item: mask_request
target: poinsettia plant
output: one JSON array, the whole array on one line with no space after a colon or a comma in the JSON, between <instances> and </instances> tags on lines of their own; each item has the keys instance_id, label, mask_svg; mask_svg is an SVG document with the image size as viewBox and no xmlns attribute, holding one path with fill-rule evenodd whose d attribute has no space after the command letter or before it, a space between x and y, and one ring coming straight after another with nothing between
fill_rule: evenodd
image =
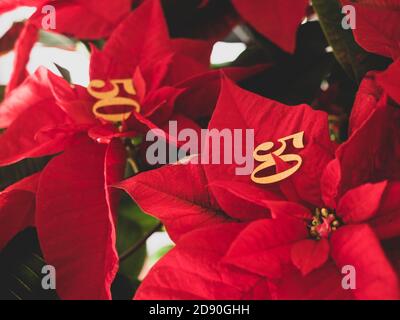
<instances>
[{"instance_id":1,"label":"poinsettia plant","mask_svg":"<svg viewBox=\"0 0 400 320\"><path fill-rule=\"evenodd\" d=\"M35 8L27 20L13 23L0 40L0 60L13 52L14 62L0 92L0 281L0 299L180 299L233 300L330 299L400 299L400 199L400 36L400 0L361 1L317 0L221 0L15 1L1 0L0 19L24 6ZM78 62L69 70L57 64L58 74L40 65L32 71L33 52L44 33L86 47L88 69ZM211 63L216 55L224 56L239 43L242 52L218 65ZM84 68L87 80L76 84L70 74ZM156 254L150 250L158 235L170 240L157 246ZM47 30L43 19L53 19L55 27Z\"/></svg>"}]
</instances>

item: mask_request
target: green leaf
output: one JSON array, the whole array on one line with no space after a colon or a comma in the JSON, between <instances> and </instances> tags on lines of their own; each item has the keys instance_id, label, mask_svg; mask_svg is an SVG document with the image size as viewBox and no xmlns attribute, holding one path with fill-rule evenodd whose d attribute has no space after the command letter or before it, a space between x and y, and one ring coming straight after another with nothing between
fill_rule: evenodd
<instances>
[{"instance_id":1,"label":"green leaf","mask_svg":"<svg viewBox=\"0 0 400 320\"><path fill-rule=\"evenodd\" d=\"M2 102L4 98L5 88L5 86L0 86L0 102Z\"/></svg>"},{"instance_id":2,"label":"green leaf","mask_svg":"<svg viewBox=\"0 0 400 320\"><path fill-rule=\"evenodd\" d=\"M61 66L55 63L54 64L60 73L63 78L69 83L71 83L71 76L69 71Z\"/></svg>"},{"instance_id":3,"label":"green leaf","mask_svg":"<svg viewBox=\"0 0 400 320\"><path fill-rule=\"evenodd\" d=\"M121 215L118 220L117 233L117 245L118 253L121 254L127 250L132 246L138 241L140 240L144 233L140 225L135 221L123 215ZM119 272L126 277L132 281L136 281L139 274L143 266L146 253L146 249L144 245L143 247L138 250L138 251L122 262L120 263L120 267Z\"/></svg>"},{"instance_id":4,"label":"green leaf","mask_svg":"<svg viewBox=\"0 0 400 320\"><path fill-rule=\"evenodd\" d=\"M94 45L97 49L101 50L104 46L106 42L104 39L99 39L97 40L82 40L83 45L84 45L89 52L91 51L91 45Z\"/></svg>"},{"instance_id":5,"label":"green leaf","mask_svg":"<svg viewBox=\"0 0 400 320\"><path fill-rule=\"evenodd\" d=\"M63 35L57 33L44 31L45 30L40 30L39 38L39 42L45 46L50 47L55 47L60 49L69 50L75 50L77 43L78 42L74 39L69 38Z\"/></svg>"},{"instance_id":6,"label":"green leaf","mask_svg":"<svg viewBox=\"0 0 400 320\"><path fill-rule=\"evenodd\" d=\"M146 233L158 224L158 220L145 214L144 214L136 204L126 195L124 195L119 208L119 215L117 229L117 249L119 254L121 255L143 238ZM137 278L143 267L146 255L146 246L144 245L128 258L121 262L119 272L134 283L137 282Z\"/></svg>"},{"instance_id":7,"label":"green leaf","mask_svg":"<svg viewBox=\"0 0 400 320\"><path fill-rule=\"evenodd\" d=\"M0 300L58 300L55 290L44 290L42 287L42 277L43 279L42 269L46 264L42 257L35 229L29 228L15 237L0 254Z\"/></svg>"},{"instance_id":8,"label":"green leaf","mask_svg":"<svg viewBox=\"0 0 400 320\"><path fill-rule=\"evenodd\" d=\"M119 210L119 216L123 216L132 221L134 221L141 226L143 232L147 232L154 228L158 223L157 219L149 215L144 213L132 200L128 195L124 194L121 203Z\"/></svg>"},{"instance_id":9,"label":"green leaf","mask_svg":"<svg viewBox=\"0 0 400 320\"><path fill-rule=\"evenodd\" d=\"M357 82L360 82L363 77L369 70L380 69L383 62L381 58L367 52L358 45L355 40L351 29L345 30L342 26L342 21L344 17L342 13L342 8L338 0L312 0L312 4L315 10L318 15L321 26L328 41L333 50L335 57L349 76L351 78Z\"/></svg>"}]
</instances>

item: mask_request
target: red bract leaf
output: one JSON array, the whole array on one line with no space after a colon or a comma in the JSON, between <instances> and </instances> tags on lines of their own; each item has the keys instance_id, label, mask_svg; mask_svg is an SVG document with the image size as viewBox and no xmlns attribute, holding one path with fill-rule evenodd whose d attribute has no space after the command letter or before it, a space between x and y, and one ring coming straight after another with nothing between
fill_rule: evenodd
<instances>
[{"instance_id":1,"label":"red bract leaf","mask_svg":"<svg viewBox=\"0 0 400 320\"><path fill-rule=\"evenodd\" d=\"M118 220L116 215L120 198L120 190L116 190L113 186L115 183L121 181L124 177L126 161L126 150L122 142L118 139L113 139L108 143L105 156L104 165L104 187L106 194L105 198L108 204L109 212L113 213L114 220ZM115 237L114 233L113 237Z\"/></svg>"},{"instance_id":2,"label":"red bract leaf","mask_svg":"<svg viewBox=\"0 0 400 320\"><path fill-rule=\"evenodd\" d=\"M12 75L10 81L7 86L6 94L8 94L24 81L27 76L26 66L29 61L30 53L34 45L38 39L39 31L37 27L27 22L19 37L15 45L15 54L14 67Z\"/></svg>"},{"instance_id":3,"label":"red bract leaf","mask_svg":"<svg viewBox=\"0 0 400 320\"><path fill-rule=\"evenodd\" d=\"M52 31L84 39L97 39L109 36L112 31L123 18L127 16L131 9L132 2L137 0L117 0L113 1L101 0L78 0L70 2L59 1L47 1L49 5L55 6L56 22L56 28ZM41 4L38 11L31 17L30 21L40 28L45 15L41 11L41 7L46 4Z\"/></svg>"},{"instance_id":4,"label":"red bract leaf","mask_svg":"<svg viewBox=\"0 0 400 320\"><path fill-rule=\"evenodd\" d=\"M180 239L176 247L157 264L143 282L136 294L135 299L142 300L176 300L210 300L214 299L231 300L250 299L254 300L269 299L270 297L267 283L262 278L220 263L221 259L229 248L230 244L245 226L240 224L224 224L226 225L214 226L192 232Z\"/></svg>"},{"instance_id":5,"label":"red bract leaf","mask_svg":"<svg viewBox=\"0 0 400 320\"><path fill-rule=\"evenodd\" d=\"M24 29L21 33L15 47L16 55L12 77L7 88L8 93L17 87L25 78L27 74L26 70L26 66L29 60L30 53L34 45L38 38L38 31L42 28L43 20L47 12L43 13L42 8L46 5L52 5L55 9L55 27L52 31L84 39L97 39L109 36L116 26L127 16L131 9L132 0L116 0L111 2L106 0L78 0L67 3L61 0L51 1L38 0L34 1L30 0L24 0L11 3L6 1L0 5L0 12L11 10L19 6L33 6L37 8L36 12L27 22Z\"/></svg>"},{"instance_id":6,"label":"red bract leaf","mask_svg":"<svg viewBox=\"0 0 400 320\"><path fill-rule=\"evenodd\" d=\"M286 264L290 262L290 251L293 243L307 236L306 228L299 220L287 218L288 219L279 219L259 220L249 224L237 237L231 246L225 257L224 262L269 278L278 278L282 276Z\"/></svg>"},{"instance_id":7,"label":"red bract leaf","mask_svg":"<svg viewBox=\"0 0 400 320\"><path fill-rule=\"evenodd\" d=\"M117 78L122 75L118 72L123 72L125 77L128 70L131 76L142 59L155 60L165 57L165 54L170 54L169 37L168 30L159 1L150 0L144 3L127 17L115 30L104 47L103 54L115 61L116 66L121 70L107 70L109 75ZM92 59L91 64L91 78L99 77L97 73L95 75L92 73L105 68L100 64L96 64L96 60ZM131 32L139 27L140 25L140 32Z\"/></svg>"},{"instance_id":8,"label":"red bract leaf","mask_svg":"<svg viewBox=\"0 0 400 320\"><path fill-rule=\"evenodd\" d=\"M0 106L0 128L7 128L12 122L16 120L21 113L30 107L38 103L43 103L51 101L53 96L48 81L49 71L41 67L33 74L29 76L23 83L3 100Z\"/></svg>"},{"instance_id":9,"label":"red bract leaf","mask_svg":"<svg viewBox=\"0 0 400 320\"><path fill-rule=\"evenodd\" d=\"M175 102L177 97L185 90L172 87L162 87L161 89L151 92L147 95L145 97L143 101L143 105L152 106L146 110L143 110L143 116L147 118L153 122L158 124L167 123L171 118L174 111Z\"/></svg>"},{"instance_id":10,"label":"red bract leaf","mask_svg":"<svg viewBox=\"0 0 400 320\"><path fill-rule=\"evenodd\" d=\"M354 6L356 10L356 28L354 31L356 41L366 50L373 53L393 58L394 59L400 57L400 31L398 27L398 22L400 18L400 3L398 0L390 1L381 1L377 0L371 1L358 1L361 3L356 3L345 0L341 2L350 4Z\"/></svg>"},{"instance_id":11,"label":"red bract leaf","mask_svg":"<svg viewBox=\"0 0 400 320\"><path fill-rule=\"evenodd\" d=\"M101 124L99 120L95 118L92 110L95 100L88 95L87 88L77 85L71 86L67 81L49 72L48 76L47 85L51 88L53 101L69 116L76 125L92 126Z\"/></svg>"},{"instance_id":12,"label":"red bract leaf","mask_svg":"<svg viewBox=\"0 0 400 320\"><path fill-rule=\"evenodd\" d=\"M389 105L375 108L369 115L368 119L356 130L352 134L348 141L341 145L336 152L336 160L326 168L331 173L325 172L322 182L325 186L331 183L331 188L327 188L323 189L325 201L331 203L336 201L331 197L336 195L342 196L348 190L369 182L377 182L386 179L397 179L400 174L398 164L399 157L396 153L400 141L396 133L396 120L399 115L398 110ZM329 190L330 195L326 194ZM337 191L332 192L332 189Z\"/></svg>"},{"instance_id":13,"label":"red bract leaf","mask_svg":"<svg viewBox=\"0 0 400 320\"><path fill-rule=\"evenodd\" d=\"M144 3L124 20L111 36L103 51L94 49L90 66L91 79L113 79L132 78L138 90L139 103L141 107L140 114L134 113L126 122L127 128L141 132L164 127L173 114L184 114L190 116L191 120L197 120L200 112L192 114L184 110L196 102L201 87L212 88L206 92L208 98L200 107L205 111L201 113L209 116L218 92L218 86L214 89L211 84L206 74L209 69L209 60L211 49L210 43L185 39L171 39L168 32L163 13L159 1L152 0ZM138 25L143 26L144 32L132 33L131 30L135 29ZM175 101L184 93L184 97L177 106ZM189 79L198 79L195 86ZM248 76L250 72L242 73Z\"/></svg>"},{"instance_id":14,"label":"red bract leaf","mask_svg":"<svg viewBox=\"0 0 400 320\"><path fill-rule=\"evenodd\" d=\"M313 110L305 105L290 107L241 89L228 80L224 78L219 99L214 113L209 125L209 130L216 129L221 131L227 128L232 130L237 129L245 130L251 128L255 128L255 147L269 141L276 144L275 151L280 147L278 140L300 132L304 131L304 149L298 151L303 160L301 169L290 178L304 201L319 204L321 198L319 181L323 171L328 162L333 158L334 148L329 138L327 115ZM280 194L279 184L266 186L253 184L249 175L238 176L235 169L244 165L237 164L234 159L233 164L209 165L205 166L208 179L211 184L219 180L228 180L240 182ZM231 195L216 189L215 194L220 205L230 203L232 207L240 205ZM225 141L221 143L220 149L213 152L218 152L222 162L225 157ZM246 146L246 139L242 138L242 145L236 144L234 148L241 147L243 152L250 146ZM228 208L223 207L224 210L229 212Z\"/></svg>"},{"instance_id":15,"label":"red bract leaf","mask_svg":"<svg viewBox=\"0 0 400 320\"><path fill-rule=\"evenodd\" d=\"M209 185L214 192L218 190L222 192L227 192L236 198L234 203L229 202L230 198L219 198L219 201L224 208L225 211L232 217L241 221L252 221L258 219L270 218L269 206L268 209L262 199L283 200L274 193L244 183L227 180L222 180L220 181L216 181Z\"/></svg>"},{"instance_id":16,"label":"red bract leaf","mask_svg":"<svg viewBox=\"0 0 400 320\"><path fill-rule=\"evenodd\" d=\"M23 23L15 23L7 32L4 36L0 38L0 56L12 50L17 39L24 26Z\"/></svg>"},{"instance_id":17,"label":"red bract leaf","mask_svg":"<svg viewBox=\"0 0 400 320\"><path fill-rule=\"evenodd\" d=\"M341 175L340 164L339 159L334 159L327 165L324 171L323 175L321 179L321 185L322 199L326 206L333 208L337 207L337 202L340 190Z\"/></svg>"},{"instance_id":18,"label":"red bract leaf","mask_svg":"<svg viewBox=\"0 0 400 320\"><path fill-rule=\"evenodd\" d=\"M351 290L343 290L341 283L343 276L335 264L331 260L319 268L304 276L298 271L287 272L277 284L274 293L275 299L286 300L350 300L354 299Z\"/></svg>"},{"instance_id":19,"label":"red bract leaf","mask_svg":"<svg viewBox=\"0 0 400 320\"><path fill-rule=\"evenodd\" d=\"M219 209L212 196L205 187L207 183L202 167L189 164L178 164L168 166L152 171L140 174L119 184L118 187L122 188L134 199L144 212L156 217L164 223L173 240L177 240L185 234L194 229L225 222L229 222L230 219L225 215L220 213Z\"/></svg>"},{"instance_id":20,"label":"red bract leaf","mask_svg":"<svg viewBox=\"0 0 400 320\"><path fill-rule=\"evenodd\" d=\"M193 199L194 195L184 189L192 180L201 182L194 189L197 195L206 192L200 185L207 185L226 214L237 219L248 221L247 225L231 242L230 249L221 262L261 277L269 297L280 299L304 298L315 299L327 298L348 299L367 297L371 293L366 281L361 280L362 289L355 295L341 287L341 267L350 256L349 264L366 268L368 262L374 260L373 255L355 254L343 239L348 230L355 230L356 240L365 251L371 245L379 258L383 256L383 250L377 240L372 241L371 232L357 232L365 227L358 222L371 223L382 237L395 237L399 235L399 204L395 195L398 190L395 184L381 182L376 184L366 183L370 179L380 181L386 172L375 171L377 150L385 150L387 132L380 134L378 129L384 125L391 126L396 120L394 116L396 110L377 95L377 105L369 104L366 110L359 109L354 117L351 138L337 150L336 158L332 157L334 148L328 137L326 115L311 110L306 106L289 107L244 91L225 79L216 110L210 123L210 129L238 129L255 128L256 144L276 140L304 130L305 150L298 152L304 160L301 170L285 181L275 183L283 192L276 187L270 189L252 182L249 176L237 177L235 170L239 164L191 165L190 170L183 166L174 166L173 176L169 171L171 166L150 173L154 180L151 185L162 185L168 181L183 181L182 186L174 187L174 198L145 190L139 184L131 194L145 195L144 202L153 210L153 214L167 220L169 231L179 225L179 217L186 217L193 208L180 204L180 210L169 211L176 198ZM151 281L143 286L145 294L159 298L179 296L187 298L209 296L214 297L215 293L204 292L202 287L192 287L189 295L181 295L181 286L177 292L171 290L177 283L186 285L186 274L175 265L176 261L184 261L179 244L186 236L180 236L176 250L156 267L150 277ZM381 291L383 298L397 291L397 278L393 278L390 262L379 261L379 267L384 272L382 284L395 280L387 292ZM208 240L207 227L197 230L192 224L188 235L201 233L203 238ZM212 272L199 263L196 274L201 274L201 279ZM293 187L298 198L296 203L284 201L293 197L286 191ZM284 162L276 156L277 170L286 170ZM167 289L158 294L152 289L160 285ZM373 271L370 278L372 282L381 281ZM223 144L218 150L221 162L224 157ZM222 275L229 278L233 271L226 268ZM373 145L368 144L372 139L367 137L370 132L379 132L373 136ZM313 196L322 192L325 203ZM271 216L271 220L259 220L262 214ZM206 174L199 178L197 172L203 172L203 166ZM223 230L228 224L224 223L217 227ZM296 176L304 182L303 186L296 181ZM368 165L373 165L371 170L363 171ZM173 279L166 276L166 272L173 274ZM370 97L368 85L365 97ZM312 210L305 208L304 201ZM357 108L363 107L359 100ZM318 178L307 180L312 175ZM334 265L332 259L336 261L339 267ZM246 208L250 213L245 216ZM289 181L290 185L282 186Z\"/></svg>"},{"instance_id":21,"label":"red bract leaf","mask_svg":"<svg viewBox=\"0 0 400 320\"><path fill-rule=\"evenodd\" d=\"M49 73L38 78L40 85L37 89L36 83L26 83L26 89L18 91L20 95L26 90L34 90L47 95L50 90L54 98L46 104L56 103L61 110L65 112L69 121L54 126L50 124L45 129L47 135L87 131L92 138L105 142L114 137L119 137L146 132L150 129L163 128L171 117L182 117L183 111L177 112L175 102L179 95L185 91L185 104L189 105L191 101L197 99L201 81L204 86L213 89L206 92L208 99L203 107L203 115L209 115L218 92L218 86L214 90L206 76L196 82L198 86L191 91L190 82L186 79L194 79L197 74L205 75L209 68L209 55L211 48L209 43L191 40L175 39L170 39L159 1L153 0L144 3L127 18L114 32L103 51L94 49L91 61L91 74L92 80L102 80L106 82L118 79L133 79L135 87L138 86L138 102L141 108L140 113L134 112L124 124L123 132L110 131L109 123L95 117L92 109L96 101L83 87L70 85L61 78ZM15 94L8 102L10 107L3 109L6 114L0 116L0 120L7 125L16 119L16 115L27 109L26 103L18 99L19 95ZM130 32L138 25L147 25L145 34ZM235 69L231 71L238 79L253 72L241 72ZM33 123L37 134L42 134L44 129ZM106 126L106 130L101 129L102 124ZM195 114L190 120L194 120Z\"/></svg>"},{"instance_id":22,"label":"red bract leaf","mask_svg":"<svg viewBox=\"0 0 400 320\"><path fill-rule=\"evenodd\" d=\"M330 248L329 243L326 239L322 239L318 241L306 239L298 242L292 246L291 255L291 259L293 263L301 272L303 276L307 275L312 271L324 265L327 261L329 257L329 252Z\"/></svg>"},{"instance_id":23,"label":"red bract leaf","mask_svg":"<svg viewBox=\"0 0 400 320\"><path fill-rule=\"evenodd\" d=\"M77 0L67 3L62 0L3 0L0 4L0 12L4 12L12 10L20 6L29 6L38 8L36 12L29 21L41 29L43 19L48 12L42 12L42 8L47 5L54 6L56 17L56 27L55 32L62 33L80 38L89 39L96 39L108 36L116 26L130 11L133 2L139 2L139 0L116 0L111 2L106 0Z\"/></svg>"},{"instance_id":24,"label":"red bract leaf","mask_svg":"<svg viewBox=\"0 0 400 320\"><path fill-rule=\"evenodd\" d=\"M339 215L345 223L360 223L369 220L377 214L382 202L382 198L387 188L387 181L375 184L365 184L349 191L340 199L337 210Z\"/></svg>"},{"instance_id":25,"label":"red bract leaf","mask_svg":"<svg viewBox=\"0 0 400 320\"><path fill-rule=\"evenodd\" d=\"M233 67L224 69L223 73L219 70L215 70L200 74L183 81L176 86L188 89L177 99L177 106L178 110L193 119L204 117L211 115L216 104L221 87L221 75L224 74L230 79L236 82L239 82L269 67L261 65L259 66L244 68L237 68Z\"/></svg>"},{"instance_id":26,"label":"red bract leaf","mask_svg":"<svg viewBox=\"0 0 400 320\"><path fill-rule=\"evenodd\" d=\"M370 223L378 237L382 239L388 239L397 237L400 233L400 199L398 195L400 191L400 182L393 182L389 183L387 187L380 203L380 207L377 214L372 219Z\"/></svg>"},{"instance_id":27,"label":"red bract leaf","mask_svg":"<svg viewBox=\"0 0 400 320\"><path fill-rule=\"evenodd\" d=\"M62 299L110 299L110 287L118 268L118 258L115 246L115 235L114 214L111 207L115 200L111 196L107 184L113 183L122 178L122 169L125 163L125 157L121 157L121 146L117 143L112 143L108 146L96 144L86 137L81 136L76 138L63 154L51 160L42 173L37 194L37 203L36 224L41 247L45 258L48 263L55 266L57 271L57 291Z\"/></svg>"},{"instance_id":28,"label":"red bract leaf","mask_svg":"<svg viewBox=\"0 0 400 320\"><path fill-rule=\"evenodd\" d=\"M50 130L66 124L70 122L64 112L52 101L48 101L35 104L24 111L21 114L8 128L4 133L0 135L0 144L2 151L0 155L0 165L8 165L30 157L39 157L54 154L59 152L63 149L67 139L71 132L66 132L60 131L52 133Z\"/></svg>"},{"instance_id":29,"label":"red bract leaf","mask_svg":"<svg viewBox=\"0 0 400 320\"><path fill-rule=\"evenodd\" d=\"M297 30L301 22L306 17L306 10L309 4L309 0L254 0L250 1L246 0L232 0L232 2L241 16L256 29L266 37L283 49L291 53L295 52L296 42L296 36Z\"/></svg>"},{"instance_id":30,"label":"red bract leaf","mask_svg":"<svg viewBox=\"0 0 400 320\"><path fill-rule=\"evenodd\" d=\"M352 290L355 297L359 299L377 299L381 300L388 299L400 299L398 278L386 256L374 232L366 225L359 225L357 226L346 226L334 233L331 241L332 245L332 255L339 268L348 265L353 266L355 270L356 289Z\"/></svg>"},{"instance_id":31,"label":"red bract leaf","mask_svg":"<svg viewBox=\"0 0 400 320\"><path fill-rule=\"evenodd\" d=\"M337 149L336 158L327 168L322 180L324 197L325 202L334 203L336 197L353 188L369 182L377 182L388 179L398 180L400 176L398 163L400 159L400 137L397 133L399 129L400 110L396 107L394 102L388 99L388 95L396 97L396 77L399 72L398 64L394 63L389 69L383 72L371 72L365 77L360 86L354 105L350 119L350 138Z\"/></svg>"},{"instance_id":32,"label":"red bract leaf","mask_svg":"<svg viewBox=\"0 0 400 320\"><path fill-rule=\"evenodd\" d=\"M376 75L376 81L378 85L382 87L382 88L396 103L400 105L400 91L398 85L400 82L400 59L391 64L387 70L383 72Z\"/></svg>"},{"instance_id":33,"label":"red bract leaf","mask_svg":"<svg viewBox=\"0 0 400 320\"><path fill-rule=\"evenodd\" d=\"M0 193L0 250L2 250L9 241L18 233L29 227L34 225L35 201L36 190L40 174L35 174L9 187Z\"/></svg>"},{"instance_id":34,"label":"red bract leaf","mask_svg":"<svg viewBox=\"0 0 400 320\"><path fill-rule=\"evenodd\" d=\"M290 202L282 200L276 201L272 198L267 197L262 200L264 206L269 209L271 213L271 217L275 219L283 219L285 220L290 218L294 218L304 222L310 220L312 217L310 210L299 204L294 202Z\"/></svg>"},{"instance_id":35,"label":"red bract leaf","mask_svg":"<svg viewBox=\"0 0 400 320\"><path fill-rule=\"evenodd\" d=\"M147 70L151 71L153 77L163 75L162 81L156 81L160 85L174 85L190 76L208 69L211 44L207 42L197 41L186 39L170 39L162 8L158 0L151 0L145 2L125 19L113 33L107 42L102 53L91 59L91 78L97 78L106 74L110 77L128 77L133 75L137 66L140 65L145 79ZM158 69L165 69L154 71L159 59L164 60L162 64L157 65ZM141 25L140 32L131 32ZM147 80L152 84L155 78ZM103 64L108 60L110 61L105 65Z\"/></svg>"},{"instance_id":36,"label":"red bract leaf","mask_svg":"<svg viewBox=\"0 0 400 320\"><path fill-rule=\"evenodd\" d=\"M179 113L175 113L170 116L169 121L176 121L177 127L177 133L179 136L179 133L183 130L187 129L191 129L195 131L200 137L201 133L201 129L199 125L189 118ZM176 141L176 145L180 143L177 139L178 137L172 133L169 133L168 137L166 138L169 138L175 142ZM160 128L165 132L169 132L169 123L165 122L165 124Z\"/></svg>"},{"instance_id":37,"label":"red bract leaf","mask_svg":"<svg viewBox=\"0 0 400 320\"><path fill-rule=\"evenodd\" d=\"M350 117L350 123L349 134L351 135L365 123L374 111L376 108L382 95L382 89L378 85L375 79L376 77L374 73L370 73L365 76L360 85L357 93Z\"/></svg>"},{"instance_id":38,"label":"red bract leaf","mask_svg":"<svg viewBox=\"0 0 400 320\"><path fill-rule=\"evenodd\" d=\"M163 126L172 110L177 111L194 120L204 116L210 116L219 92L220 71L210 71L209 67L210 63L211 43L207 42L185 39L171 39L159 1L151 0L144 3L133 12L119 26L112 35L102 51L94 49L90 66L91 79L133 78L136 86L138 86L141 108L141 116L136 115L127 121L129 127L137 126L138 122L145 125L144 129ZM261 70L261 67L249 68L230 68L226 70L227 74L237 81L248 77ZM142 26L143 32L131 33L138 25ZM148 114L156 115L160 113L167 116L151 118ZM164 105L160 104L161 100L166 101ZM150 95L158 99L149 99Z\"/></svg>"}]
</instances>

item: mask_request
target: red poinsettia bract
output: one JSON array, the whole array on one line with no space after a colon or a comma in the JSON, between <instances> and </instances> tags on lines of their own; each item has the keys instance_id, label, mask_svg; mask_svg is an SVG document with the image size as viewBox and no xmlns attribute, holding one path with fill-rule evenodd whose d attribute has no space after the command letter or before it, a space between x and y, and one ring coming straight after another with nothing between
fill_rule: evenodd
<instances>
[{"instance_id":1,"label":"red poinsettia bract","mask_svg":"<svg viewBox=\"0 0 400 320\"><path fill-rule=\"evenodd\" d=\"M400 16L400 0L361 0L356 2L347 0L341 0L343 5L350 5L354 6L356 15L356 27L353 31L355 36L355 39L361 47L370 52L395 59L400 57L400 31L398 27L398 23Z\"/></svg>"},{"instance_id":2,"label":"red poinsettia bract","mask_svg":"<svg viewBox=\"0 0 400 320\"><path fill-rule=\"evenodd\" d=\"M216 99L218 87L211 84L218 79L218 72L208 72L210 48L208 43L180 39L170 40L159 1L147 1L128 16L114 32L102 51L94 50L90 66L92 80L104 80L106 92L110 87L111 81L119 79L134 85L137 94L134 98L141 109L130 113L130 117L117 126L93 114L93 107L97 101L84 87L71 85L61 78L44 69L40 69L7 97L0 107L0 126L7 129L0 137L0 165L8 165L26 158L55 155L40 174L36 192L36 207L33 223L37 229L40 242L46 261L57 268L57 292L63 299L80 298L105 299L110 298L110 286L117 270L118 260L115 248L115 191L110 190L109 186L121 180L126 160L125 148L123 144L125 137L134 137L154 127L161 127L170 119L185 120L185 126L197 127L193 120L186 117L185 104L195 108L197 104L189 105L190 99L206 89L210 100ZM23 217L13 216L8 208L3 215L8 215L9 223L14 226L1 244L27 225L21 223ZM203 98L205 110L197 110L197 114L208 114L212 109ZM143 32L132 32L139 25L143 27ZM244 74L233 69L233 73ZM120 91L124 94L122 85Z\"/></svg>"},{"instance_id":3,"label":"red poinsettia bract","mask_svg":"<svg viewBox=\"0 0 400 320\"><path fill-rule=\"evenodd\" d=\"M48 11L42 12L42 8L49 5L53 6L55 10L55 29L49 30L51 31L83 39L99 39L108 37L115 28L130 12L133 0L118 0L114 1L98 0L79 0L75 1L45 0L3 0L0 4L0 14L14 9L20 6L27 6L36 7L36 12L27 21L15 45L16 56L12 78L7 88L8 93L15 89L27 76L26 66L29 60L30 53L37 39L44 20Z\"/></svg>"},{"instance_id":4,"label":"red poinsettia bract","mask_svg":"<svg viewBox=\"0 0 400 320\"><path fill-rule=\"evenodd\" d=\"M296 39L297 31L301 23L307 15L307 9L310 1L306 0L231 0L232 5L239 15L237 18L235 12L224 12L225 16L216 23L211 22L214 27L217 31L222 30L222 34L226 34L232 26L240 17L248 23L264 36L282 49L290 53L294 53L296 46ZM213 2L219 1L204 0L199 4L197 9L199 12L205 8L213 9ZM176 0L164 0L166 4L173 6ZM207 29L200 32L204 37ZM207 27L202 26L202 30Z\"/></svg>"},{"instance_id":5,"label":"red poinsettia bract","mask_svg":"<svg viewBox=\"0 0 400 320\"><path fill-rule=\"evenodd\" d=\"M256 29L262 34L283 49L291 53L295 52L297 30L301 22L306 16L306 10L309 4L309 0L254 0L250 1L246 0L232 0L233 4L241 16L251 24Z\"/></svg>"},{"instance_id":6,"label":"red poinsettia bract","mask_svg":"<svg viewBox=\"0 0 400 320\"><path fill-rule=\"evenodd\" d=\"M287 154L295 152L302 158L302 165L298 171L286 179L271 185L256 184L247 176L236 176L234 168L238 165L217 165L177 164L139 175L124 182L120 186L134 198L144 211L161 219L177 245L150 273L136 294L136 299L322 299L399 299L398 270L393 267L397 262L389 259L393 252L386 245L400 236L400 203L396 195L399 190L398 173L382 170L382 159L389 168L399 162L398 158L385 158L388 150L398 149L398 145L387 145L386 137L393 134L400 110L388 102L385 92L374 81L375 91L382 95L373 103L368 77L359 94L350 130L350 139L338 148L330 141L327 116L304 105L289 107L245 91L225 79L216 109L210 124L210 129L234 129L255 128L256 146L269 141L274 142L299 132L304 132L304 148L299 150L288 148ZM343 290L341 268L348 265L353 266L357 273L357 286L355 290ZM274 156L276 173L283 173L291 167L278 156ZM185 187L188 182L194 187L189 190ZM171 185L167 181L179 182ZM369 132L376 132L371 138Z\"/></svg>"}]
</instances>

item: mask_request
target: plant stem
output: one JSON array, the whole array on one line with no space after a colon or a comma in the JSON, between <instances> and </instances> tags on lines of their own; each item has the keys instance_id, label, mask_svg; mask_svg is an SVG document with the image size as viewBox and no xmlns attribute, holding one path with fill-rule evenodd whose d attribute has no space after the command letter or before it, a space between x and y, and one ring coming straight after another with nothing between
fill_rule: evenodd
<instances>
[{"instance_id":1,"label":"plant stem","mask_svg":"<svg viewBox=\"0 0 400 320\"><path fill-rule=\"evenodd\" d=\"M160 230L163 225L160 221L153 229L152 229L146 234L145 234L143 238L142 238L137 242L130 248L120 255L120 262L123 262L143 246L146 242L153 234L159 230Z\"/></svg>"},{"instance_id":2,"label":"plant stem","mask_svg":"<svg viewBox=\"0 0 400 320\"><path fill-rule=\"evenodd\" d=\"M318 15L321 26L330 46L332 47L335 57L350 77L357 82L360 82L365 73L375 67L375 61L372 60L374 56L368 53L364 50L356 43L351 29L346 31L342 26L343 15L341 10L341 6L338 0L312 0L312 4L315 10Z\"/></svg>"}]
</instances>

